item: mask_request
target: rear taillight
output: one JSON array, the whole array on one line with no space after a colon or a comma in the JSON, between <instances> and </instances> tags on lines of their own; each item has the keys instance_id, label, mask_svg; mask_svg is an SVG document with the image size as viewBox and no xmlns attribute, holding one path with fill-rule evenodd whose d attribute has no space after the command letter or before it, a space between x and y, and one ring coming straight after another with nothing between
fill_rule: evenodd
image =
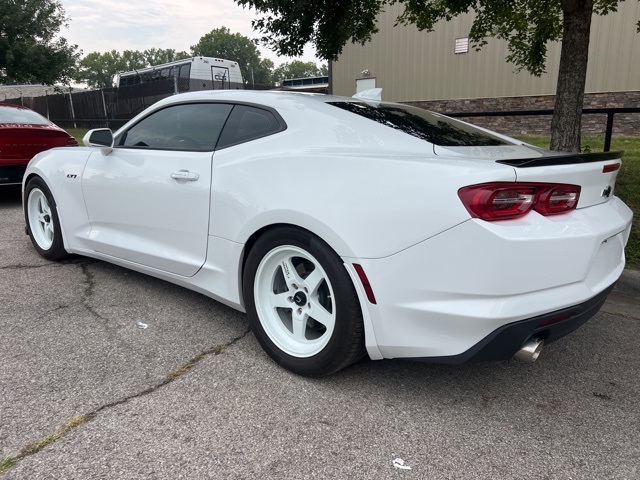
<instances>
[{"instance_id":1,"label":"rear taillight","mask_svg":"<svg viewBox=\"0 0 640 480\"><path fill-rule=\"evenodd\" d=\"M73 137L69 137L67 141L66 146L78 146L78 144L77 140Z\"/></svg>"},{"instance_id":2,"label":"rear taillight","mask_svg":"<svg viewBox=\"0 0 640 480\"><path fill-rule=\"evenodd\" d=\"M550 215L567 212L574 209L577 205L580 193L580 186L570 185L554 185L547 188L542 188L534 209L539 213L543 215Z\"/></svg>"},{"instance_id":3,"label":"rear taillight","mask_svg":"<svg viewBox=\"0 0 640 480\"><path fill-rule=\"evenodd\" d=\"M576 185L541 183L496 182L463 187L458 191L458 195L472 217L490 221L510 219L521 217L533 209L542 215L552 215L567 212L576 208L579 198L581 187Z\"/></svg>"}]
</instances>

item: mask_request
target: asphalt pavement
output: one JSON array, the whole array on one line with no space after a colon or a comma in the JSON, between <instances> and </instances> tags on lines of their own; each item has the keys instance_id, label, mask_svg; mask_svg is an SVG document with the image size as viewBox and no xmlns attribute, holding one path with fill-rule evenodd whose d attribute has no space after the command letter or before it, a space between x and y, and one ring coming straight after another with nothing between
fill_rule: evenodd
<instances>
[{"instance_id":1,"label":"asphalt pavement","mask_svg":"<svg viewBox=\"0 0 640 480\"><path fill-rule=\"evenodd\" d=\"M278 367L265 355L249 332L246 316L201 295L107 263L79 257L56 264L38 257L25 233L19 190L3 189L0 194L0 479L255 479L375 479L396 478L445 479L640 479L640 354L640 273L627 270L601 312L576 332L546 347L537 363L498 362L461 366L444 366L398 361L362 361L326 379L301 378Z\"/></svg>"}]
</instances>

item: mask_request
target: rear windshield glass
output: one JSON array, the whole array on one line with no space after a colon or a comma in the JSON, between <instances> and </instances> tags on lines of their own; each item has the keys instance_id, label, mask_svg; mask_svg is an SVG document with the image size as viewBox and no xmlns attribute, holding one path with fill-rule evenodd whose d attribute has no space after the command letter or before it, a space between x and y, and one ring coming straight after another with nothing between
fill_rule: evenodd
<instances>
[{"instance_id":1,"label":"rear windshield glass","mask_svg":"<svg viewBox=\"0 0 640 480\"><path fill-rule=\"evenodd\" d=\"M393 104L372 104L360 102L328 102L329 104L356 114L439 146L490 146L507 145L508 143L497 137L466 124L455 120L417 107Z\"/></svg>"},{"instance_id":2,"label":"rear windshield glass","mask_svg":"<svg viewBox=\"0 0 640 480\"><path fill-rule=\"evenodd\" d=\"M48 120L37 113L33 111L16 108L0 106L0 124L30 124L49 125L50 123Z\"/></svg>"}]
</instances>

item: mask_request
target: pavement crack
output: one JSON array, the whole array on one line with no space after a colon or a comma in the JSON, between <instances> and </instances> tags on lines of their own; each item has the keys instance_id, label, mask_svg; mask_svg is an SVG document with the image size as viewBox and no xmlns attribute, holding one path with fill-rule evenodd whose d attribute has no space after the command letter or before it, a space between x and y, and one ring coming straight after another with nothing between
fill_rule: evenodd
<instances>
[{"instance_id":1,"label":"pavement crack","mask_svg":"<svg viewBox=\"0 0 640 480\"><path fill-rule=\"evenodd\" d=\"M62 310L69 308L73 305L76 305L84 307L90 315L100 320L108 325L111 320L100 313L91 305L90 301L94 294L96 283L94 273L88 268L95 263L90 261L86 262L81 262L75 261L73 262L66 262L64 263L80 267L83 277L82 284L83 290L81 296L70 305L64 304L58 306L46 312L47 315L54 314Z\"/></svg>"},{"instance_id":2,"label":"pavement crack","mask_svg":"<svg viewBox=\"0 0 640 480\"><path fill-rule=\"evenodd\" d=\"M0 266L0 270L15 270L32 269L36 269L50 267L56 267L59 265L55 263L48 263L46 264L38 265L16 264L12 265Z\"/></svg>"},{"instance_id":3,"label":"pavement crack","mask_svg":"<svg viewBox=\"0 0 640 480\"><path fill-rule=\"evenodd\" d=\"M35 441L30 443L23 448L16 456L0 459L0 475L6 472L18 462L25 458L37 453L46 447L62 438L71 430L85 423L90 419L87 416L77 415L67 422L65 424L61 429L49 435L40 438Z\"/></svg>"},{"instance_id":4,"label":"pavement crack","mask_svg":"<svg viewBox=\"0 0 640 480\"><path fill-rule=\"evenodd\" d=\"M593 396L600 399L609 401L613 399L610 395L598 392L593 392Z\"/></svg>"},{"instance_id":5,"label":"pavement crack","mask_svg":"<svg viewBox=\"0 0 640 480\"><path fill-rule=\"evenodd\" d=\"M135 399L140 398L155 392L186 374L207 357L221 354L251 333L248 327L243 333L223 344L216 345L194 356L185 363L167 374L165 378L156 384L141 391L112 402L100 406L88 413L75 416L70 420L59 430L26 445L19 453L12 457L0 458L0 475L4 474L21 460L36 454L46 447L61 439L74 429L91 421L104 411L127 403Z\"/></svg>"},{"instance_id":6,"label":"pavement crack","mask_svg":"<svg viewBox=\"0 0 640 480\"><path fill-rule=\"evenodd\" d=\"M95 289L95 278L93 273L89 269L89 264L85 263L79 263L80 266L85 279L84 281L85 285L85 289L84 294L86 299L90 298L93 294Z\"/></svg>"},{"instance_id":7,"label":"pavement crack","mask_svg":"<svg viewBox=\"0 0 640 480\"><path fill-rule=\"evenodd\" d=\"M172 370L161 382L142 391L119 400L104 405L98 408L89 414L92 418L104 410L118 406L127 403L132 400L148 395L169 384L187 373L208 356L216 355L220 354L244 338L250 333L249 327L245 332L226 343L214 346L198 354L176 369Z\"/></svg>"},{"instance_id":8,"label":"pavement crack","mask_svg":"<svg viewBox=\"0 0 640 480\"><path fill-rule=\"evenodd\" d=\"M48 315L52 315L58 312L68 309L71 306L64 304L62 305L60 305L52 309L47 311L45 315L48 316Z\"/></svg>"},{"instance_id":9,"label":"pavement crack","mask_svg":"<svg viewBox=\"0 0 640 480\"><path fill-rule=\"evenodd\" d=\"M84 289L82 301L82 305L88 310L90 314L106 323L107 323L111 320L101 314L90 304L90 300L94 294L96 285L94 273L88 267L95 262L78 262L84 277Z\"/></svg>"}]
</instances>

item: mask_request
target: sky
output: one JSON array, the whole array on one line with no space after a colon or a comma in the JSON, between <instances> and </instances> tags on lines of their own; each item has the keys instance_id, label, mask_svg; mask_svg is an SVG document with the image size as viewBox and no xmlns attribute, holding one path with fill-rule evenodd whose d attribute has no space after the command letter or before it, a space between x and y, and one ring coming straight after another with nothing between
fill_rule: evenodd
<instances>
[{"instance_id":1,"label":"sky","mask_svg":"<svg viewBox=\"0 0 640 480\"><path fill-rule=\"evenodd\" d=\"M59 34L73 44L77 44L84 55L95 52L134 50L144 50L152 47L190 52L190 47L196 44L203 35L216 28L226 26L233 33L239 33L252 39L259 35L251 29L251 21L256 18L255 12L239 6L232 0L61 0L61 4L70 20L68 28L62 28ZM276 66L293 58L279 57L273 52L259 45L261 57L273 60ZM315 56L315 51L309 45L300 60L321 63Z\"/></svg>"}]
</instances>

